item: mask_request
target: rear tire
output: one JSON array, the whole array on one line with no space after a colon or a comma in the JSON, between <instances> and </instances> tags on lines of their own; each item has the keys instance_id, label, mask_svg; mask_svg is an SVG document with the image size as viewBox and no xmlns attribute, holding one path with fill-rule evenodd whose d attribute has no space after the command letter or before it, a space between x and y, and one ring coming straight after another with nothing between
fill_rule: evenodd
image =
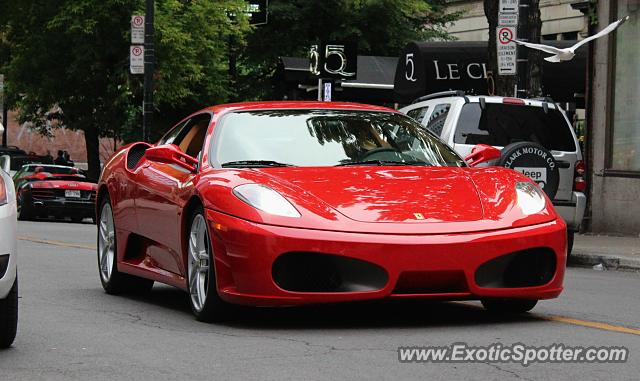
<instances>
[{"instance_id":1,"label":"rear tire","mask_svg":"<svg viewBox=\"0 0 640 381\"><path fill-rule=\"evenodd\" d=\"M117 244L115 222L113 218L112 209L108 194L101 202L99 219L98 224L97 250L99 274L102 285L106 293L110 294L137 293L145 293L150 291L153 285L154 281L119 272L117 266Z\"/></svg>"},{"instance_id":2,"label":"rear tire","mask_svg":"<svg viewBox=\"0 0 640 381\"><path fill-rule=\"evenodd\" d=\"M187 274L186 279L191 309L197 320L204 322L224 321L230 319L233 315L234 306L223 301L218 294L214 264L214 255L208 228L203 209L200 205L192 213L186 234L187 240L186 254L187 266Z\"/></svg>"},{"instance_id":3,"label":"rear tire","mask_svg":"<svg viewBox=\"0 0 640 381\"><path fill-rule=\"evenodd\" d=\"M482 299L481 302L485 309L492 313L505 314L518 314L527 312L533 309L537 305L538 300L521 299Z\"/></svg>"},{"instance_id":4,"label":"rear tire","mask_svg":"<svg viewBox=\"0 0 640 381\"><path fill-rule=\"evenodd\" d=\"M18 280L17 277L10 291L6 298L0 301L0 348L7 348L11 346L15 338L17 330L18 314Z\"/></svg>"},{"instance_id":5,"label":"rear tire","mask_svg":"<svg viewBox=\"0 0 640 381\"><path fill-rule=\"evenodd\" d=\"M34 214L32 210L32 207L29 205L24 201L24 197L20 197L17 204L18 204L18 220L22 221L26 221L33 220L34 218Z\"/></svg>"}]
</instances>

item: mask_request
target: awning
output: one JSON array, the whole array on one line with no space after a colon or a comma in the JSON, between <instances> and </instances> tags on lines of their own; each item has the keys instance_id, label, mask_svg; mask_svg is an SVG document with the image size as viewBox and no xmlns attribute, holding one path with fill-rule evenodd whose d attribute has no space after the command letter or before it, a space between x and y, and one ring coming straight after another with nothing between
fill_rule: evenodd
<instances>
[{"instance_id":1,"label":"awning","mask_svg":"<svg viewBox=\"0 0 640 381\"><path fill-rule=\"evenodd\" d=\"M470 93L481 94L488 94L488 51L487 42L469 42L450 41L446 42L412 42L406 46L398 62L395 77L395 88L396 100L402 103L410 102L419 96L449 90L463 90ZM578 49L576 57L571 61L559 63L551 63L544 61L542 82L544 95L552 97L555 101L566 102L576 102L576 94L583 95L585 91L586 71L586 48ZM572 46L576 41L544 41L543 43L562 48Z\"/></svg>"},{"instance_id":2,"label":"awning","mask_svg":"<svg viewBox=\"0 0 640 381\"><path fill-rule=\"evenodd\" d=\"M374 56L358 56L358 66L357 79L336 82L337 90L333 97L339 100L393 102L394 78L398 59L394 57ZM309 60L305 58L291 57L280 57L278 80L285 83L288 90L299 89L310 89L317 85L317 77L310 75Z\"/></svg>"}]
</instances>

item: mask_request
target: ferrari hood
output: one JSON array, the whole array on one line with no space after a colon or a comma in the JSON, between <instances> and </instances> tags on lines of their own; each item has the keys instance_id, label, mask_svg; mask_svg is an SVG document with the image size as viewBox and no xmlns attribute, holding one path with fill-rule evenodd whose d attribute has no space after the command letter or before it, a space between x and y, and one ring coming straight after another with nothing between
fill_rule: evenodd
<instances>
[{"instance_id":1,"label":"ferrari hood","mask_svg":"<svg viewBox=\"0 0 640 381\"><path fill-rule=\"evenodd\" d=\"M457 222L476 221L483 218L483 207L476 188L470 178L460 168L440 167L377 167L359 167L270 168L259 171L282 183L288 183L313 196L350 219L362 222L410 223L431 222Z\"/></svg>"}]
</instances>

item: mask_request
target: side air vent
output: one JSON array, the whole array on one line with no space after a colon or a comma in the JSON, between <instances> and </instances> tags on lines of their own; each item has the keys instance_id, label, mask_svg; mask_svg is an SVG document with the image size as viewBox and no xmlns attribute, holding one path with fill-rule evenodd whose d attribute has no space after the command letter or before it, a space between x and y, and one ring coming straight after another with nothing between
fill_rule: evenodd
<instances>
[{"instance_id":1,"label":"side air vent","mask_svg":"<svg viewBox=\"0 0 640 381\"><path fill-rule=\"evenodd\" d=\"M149 146L145 144L136 144L130 148L127 154L127 168L132 171L140 162Z\"/></svg>"}]
</instances>

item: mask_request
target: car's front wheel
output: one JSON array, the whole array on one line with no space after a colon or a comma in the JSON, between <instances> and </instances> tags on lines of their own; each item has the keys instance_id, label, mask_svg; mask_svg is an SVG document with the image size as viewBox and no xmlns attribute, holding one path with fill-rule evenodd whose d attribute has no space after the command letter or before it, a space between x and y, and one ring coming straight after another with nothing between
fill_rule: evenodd
<instances>
[{"instance_id":1,"label":"car's front wheel","mask_svg":"<svg viewBox=\"0 0 640 381\"><path fill-rule=\"evenodd\" d=\"M153 280L145 279L122 273L118 271L117 264L117 239L112 207L109 197L106 196L101 203L98 225L98 243L97 247L98 251L98 264L101 282L105 291L110 294L133 293L141 293L149 291L153 285Z\"/></svg>"},{"instance_id":2,"label":"car's front wheel","mask_svg":"<svg viewBox=\"0 0 640 381\"><path fill-rule=\"evenodd\" d=\"M485 309L491 312L505 314L513 314L524 313L529 311L533 309L537 304L538 300L522 299L482 299L481 302Z\"/></svg>"},{"instance_id":3,"label":"car's front wheel","mask_svg":"<svg viewBox=\"0 0 640 381\"><path fill-rule=\"evenodd\" d=\"M9 293L5 299L0 300L0 348L6 348L10 347L14 340L17 332L18 312L18 281L17 277Z\"/></svg>"},{"instance_id":4,"label":"car's front wheel","mask_svg":"<svg viewBox=\"0 0 640 381\"><path fill-rule=\"evenodd\" d=\"M221 321L229 318L232 311L232 306L222 300L218 295L215 276L214 261L214 255L207 225L203 209L199 206L191 216L187 236L187 286L191 308L197 320L205 322Z\"/></svg>"}]
</instances>

